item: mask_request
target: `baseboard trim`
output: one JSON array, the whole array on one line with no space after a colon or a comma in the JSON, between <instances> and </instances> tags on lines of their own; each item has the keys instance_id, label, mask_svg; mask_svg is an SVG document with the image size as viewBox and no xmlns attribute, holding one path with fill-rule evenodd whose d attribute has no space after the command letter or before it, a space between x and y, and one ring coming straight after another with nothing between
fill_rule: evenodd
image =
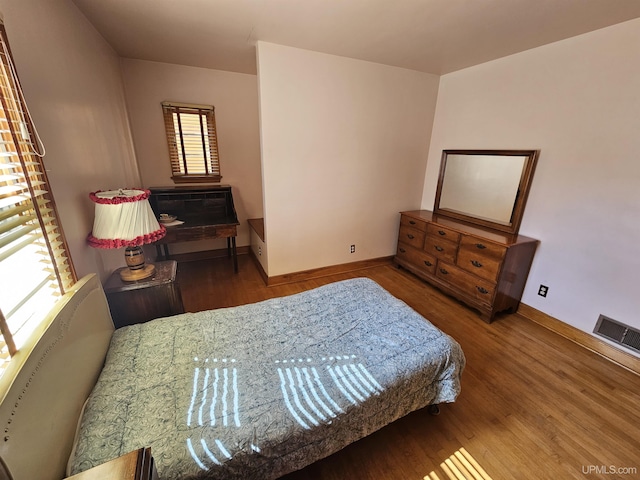
<instances>
[{"instance_id":1,"label":"baseboard trim","mask_svg":"<svg viewBox=\"0 0 640 480\"><path fill-rule=\"evenodd\" d=\"M389 256L337 265L313 269L275 276L267 277L267 286L280 285L313 279L339 274L352 272L376 267L384 265L388 265L392 263L393 256Z\"/></svg>"},{"instance_id":2,"label":"baseboard trim","mask_svg":"<svg viewBox=\"0 0 640 480\"><path fill-rule=\"evenodd\" d=\"M548 329L561 336L566 338L583 347L607 359L640 376L640 359L593 336L525 304L520 303L517 313L523 317Z\"/></svg>"}]
</instances>

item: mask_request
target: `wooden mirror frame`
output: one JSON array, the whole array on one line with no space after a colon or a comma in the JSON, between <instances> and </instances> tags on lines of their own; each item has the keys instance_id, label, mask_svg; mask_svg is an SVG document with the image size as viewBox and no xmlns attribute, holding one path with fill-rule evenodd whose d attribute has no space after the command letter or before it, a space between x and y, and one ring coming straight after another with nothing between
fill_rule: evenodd
<instances>
[{"instance_id":1,"label":"wooden mirror frame","mask_svg":"<svg viewBox=\"0 0 640 480\"><path fill-rule=\"evenodd\" d=\"M519 230L539 153L539 150L443 150L434 206L434 214L459 220L475 225L483 226L488 228L515 235ZM511 215L511 221L507 224L447 209L440 208L440 203L446 170L448 155L491 156L518 156L525 157L524 163Z\"/></svg>"}]
</instances>

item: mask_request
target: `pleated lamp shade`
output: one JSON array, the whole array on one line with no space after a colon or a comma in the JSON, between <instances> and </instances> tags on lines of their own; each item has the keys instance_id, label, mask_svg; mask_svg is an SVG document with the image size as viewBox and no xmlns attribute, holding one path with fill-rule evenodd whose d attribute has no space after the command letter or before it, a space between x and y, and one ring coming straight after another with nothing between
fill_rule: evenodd
<instances>
[{"instance_id":1,"label":"pleated lamp shade","mask_svg":"<svg viewBox=\"0 0 640 480\"><path fill-rule=\"evenodd\" d=\"M93 229L86 239L91 247L108 249L125 248L125 259L129 268L121 270L121 276L124 281L133 281L143 279L153 275L155 268L152 264L145 264L144 255L141 245L152 243L164 237L166 233L165 227L159 224L148 201L150 191L139 189L119 189L119 190L91 192L90 197L95 205L95 213Z\"/></svg>"}]
</instances>

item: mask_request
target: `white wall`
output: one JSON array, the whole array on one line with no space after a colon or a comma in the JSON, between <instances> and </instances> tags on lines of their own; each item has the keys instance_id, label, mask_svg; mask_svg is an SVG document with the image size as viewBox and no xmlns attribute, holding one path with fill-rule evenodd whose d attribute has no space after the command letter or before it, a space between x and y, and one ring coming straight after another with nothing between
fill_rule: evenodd
<instances>
[{"instance_id":1,"label":"white wall","mask_svg":"<svg viewBox=\"0 0 640 480\"><path fill-rule=\"evenodd\" d=\"M432 209L442 149L540 149L540 155L520 233L541 240L522 302L590 333L600 313L640 328L640 299L638 284L640 273L640 24L638 19L443 76L441 80L422 203L423 208ZM550 287L546 299L536 294L540 283Z\"/></svg>"},{"instance_id":2,"label":"white wall","mask_svg":"<svg viewBox=\"0 0 640 480\"><path fill-rule=\"evenodd\" d=\"M438 76L351 59L260 42L258 46L258 71L266 243L268 247L268 275L273 276L325 266L394 255L400 210L417 208L420 201L438 83ZM356 244L356 253L350 254L349 246Z\"/></svg>"},{"instance_id":3,"label":"white wall","mask_svg":"<svg viewBox=\"0 0 640 480\"><path fill-rule=\"evenodd\" d=\"M139 178L128 125L118 57L70 0L38 0L22 1L0 0L0 6L12 51L28 105L47 152L44 160L74 264L79 277L91 272L98 272L103 279L112 269L124 265L123 253L118 250L94 250L86 245L86 236L92 230L94 207L88 196L89 192L100 189L138 184Z\"/></svg>"},{"instance_id":4,"label":"white wall","mask_svg":"<svg viewBox=\"0 0 640 480\"><path fill-rule=\"evenodd\" d=\"M262 193L258 123L257 76L208 69L129 59L122 59L122 67L132 132L143 184L146 188L154 186L173 186L161 104L162 101L214 105L222 176L222 183L233 187L234 204L241 224L238 228L237 245L250 245L250 235L247 218L262 217ZM171 245L171 253L177 253L227 247L225 239L212 242L194 242Z\"/></svg>"}]
</instances>

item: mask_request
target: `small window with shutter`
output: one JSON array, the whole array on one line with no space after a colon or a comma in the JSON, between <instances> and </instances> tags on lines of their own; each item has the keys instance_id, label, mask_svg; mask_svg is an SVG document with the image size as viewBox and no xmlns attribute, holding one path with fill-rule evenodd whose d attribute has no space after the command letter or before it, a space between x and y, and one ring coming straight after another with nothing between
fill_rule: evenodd
<instances>
[{"instance_id":1,"label":"small window with shutter","mask_svg":"<svg viewBox=\"0 0 640 480\"><path fill-rule=\"evenodd\" d=\"M222 179L220 167L214 108L211 106L163 102L162 105L172 173L172 179L175 183L186 182L218 182Z\"/></svg>"}]
</instances>

